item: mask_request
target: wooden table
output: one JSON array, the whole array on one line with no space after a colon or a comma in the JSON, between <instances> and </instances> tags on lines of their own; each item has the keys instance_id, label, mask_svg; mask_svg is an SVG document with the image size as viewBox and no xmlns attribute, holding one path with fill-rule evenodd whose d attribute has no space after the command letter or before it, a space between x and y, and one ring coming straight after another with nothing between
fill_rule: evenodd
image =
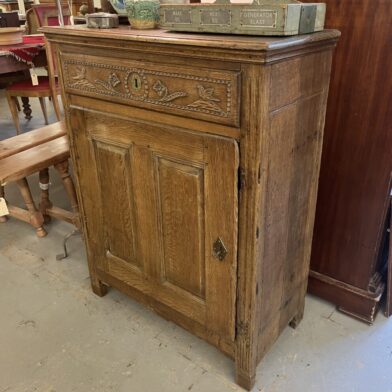
<instances>
[{"instance_id":1,"label":"wooden table","mask_svg":"<svg viewBox=\"0 0 392 392\"><path fill-rule=\"evenodd\" d=\"M28 71L31 66L27 64L17 60L14 57L2 54L0 50L0 83L2 79L2 76L21 71L28 73ZM43 67L47 65L46 52L43 46L40 52L34 59L33 62L35 67ZM30 120L32 111L30 106L28 97L21 97L23 106L23 111L27 120Z\"/></svg>"}]
</instances>

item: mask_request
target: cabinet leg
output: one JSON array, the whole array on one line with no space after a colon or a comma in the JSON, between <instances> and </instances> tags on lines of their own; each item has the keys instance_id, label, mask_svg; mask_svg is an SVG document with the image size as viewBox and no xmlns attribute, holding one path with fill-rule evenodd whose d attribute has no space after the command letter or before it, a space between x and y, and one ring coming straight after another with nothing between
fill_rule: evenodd
<instances>
[{"instance_id":1,"label":"cabinet leg","mask_svg":"<svg viewBox=\"0 0 392 392\"><path fill-rule=\"evenodd\" d=\"M45 237L47 234L46 230L43 227L44 219L42 214L37 209L33 200L29 186L26 177L16 181L26 206L30 214L30 224L36 228L36 233L38 237Z\"/></svg>"},{"instance_id":2,"label":"cabinet leg","mask_svg":"<svg viewBox=\"0 0 392 392\"><path fill-rule=\"evenodd\" d=\"M249 391L251 391L255 384L255 374L254 370L253 372L246 371L240 368L236 365L236 383L243 388Z\"/></svg>"},{"instance_id":3,"label":"cabinet leg","mask_svg":"<svg viewBox=\"0 0 392 392\"><path fill-rule=\"evenodd\" d=\"M297 313L289 323L289 326L294 329L296 329L302 320L303 319L305 303L305 298L302 299L299 309Z\"/></svg>"},{"instance_id":4,"label":"cabinet leg","mask_svg":"<svg viewBox=\"0 0 392 392\"><path fill-rule=\"evenodd\" d=\"M252 340L249 334L249 330L248 324L239 324L236 347L235 362L236 370L236 383L243 388L250 391L254 387L256 375L257 358L255 349L255 345L252 345Z\"/></svg>"},{"instance_id":5,"label":"cabinet leg","mask_svg":"<svg viewBox=\"0 0 392 392\"><path fill-rule=\"evenodd\" d=\"M51 217L46 213L47 209L51 208L52 204L49 198L49 171L47 168L42 170L39 173L39 185L41 190L40 197L39 209L42 214L43 215L45 224L50 223L51 219Z\"/></svg>"},{"instance_id":6,"label":"cabinet leg","mask_svg":"<svg viewBox=\"0 0 392 392\"><path fill-rule=\"evenodd\" d=\"M91 277L91 286L94 293L100 297L102 297L106 295L108 291L108 287L104 284L98 279L93 277Z\"/></svg>"}]
</instances>

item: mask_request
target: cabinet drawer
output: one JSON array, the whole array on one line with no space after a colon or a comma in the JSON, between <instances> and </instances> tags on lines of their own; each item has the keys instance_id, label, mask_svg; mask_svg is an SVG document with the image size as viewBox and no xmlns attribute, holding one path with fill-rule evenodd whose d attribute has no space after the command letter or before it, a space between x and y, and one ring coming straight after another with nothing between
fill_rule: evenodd
<instances>
[{"instance_id":1,"label":"cabinet drawer","mask_svg":"<svg viewBox=\"0 0 392 392\"><path fill-rule=\"evenodd\" d=\"M126 60L115 60L87 55L77 59L70 53L62 53L61 58L65 88L67 93L86 96L121 103L153 110L235 126L239 126L239 72L204 69L181 66L174 66Z\"/></svg>"}]
</instances>

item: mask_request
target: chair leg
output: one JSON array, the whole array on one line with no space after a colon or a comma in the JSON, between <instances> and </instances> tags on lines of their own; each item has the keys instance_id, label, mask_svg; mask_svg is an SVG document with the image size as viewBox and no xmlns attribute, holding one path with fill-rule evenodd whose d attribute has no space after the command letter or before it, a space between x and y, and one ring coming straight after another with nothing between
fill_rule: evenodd
<instances>
[{"instance_id":1,"label":"chair leg","mask_svg":"<svg viewBox=\"0 0 392 392\"><path fill-rule=\"evenodd\" d=\"M44 218L41 212L37 210L37 209L33 200L29 186L26 177L16 181L26 206L30 214L30 224L36 228L36 233L38 237L43 237L47 235L47 231L43 228Z\"/></svg>"},{"instance_id":2,"label":"chair leg","mask_svg":"<svg viewBox=\"0 0 392 392\"><path fill-rule=\"evenodd\" d=\"M39 97L39 99L42 111L44 116L46 126L47 124L48 126L48 118L46 105L45 98L43 97Z\"/></svg>"},{"instance_id":3,"label":"chair leg","mask_svg":"<svg viewBox=\"0 0 392 392\"><path fill-rule=\"evenodd\" d=\"M69 164L68 160L67 160L54 165L55 169L59 172L65 189L67 193L69 200L71 204L72 211L76 214L76 221L75 223L76 227L80 228L79 211L78 203L74 184L69 172Z\"/></svg>"},{"instance_id":4,"label":"chair leg","mask_svg":"<svg viewBox=\"0 0 392 392\"><path fill-rule=\"evenodd\" d=\"M6 94L9 106L12 116L13 120L16 130L17 135L21 134L20 133L20 127L19 120L16 103L15 102L15 97L13 97L8 94Z\"/></svg>"},{"instance_id":5,"label":"chair leg","mask_svg":"<svg viewBox=\"0 0 392 392\"><path fill-rule=\"evenodd\" d=\"M19 101L17 97L15 97L15 101L18 112L22 111L21 110L21 107Z\"/></svg>"},{"instance_id":6,"label":"chair leg","mask_svg":"<svg viewBox=\"0 0 392 392\"><path fill-rule=\"evenodd\" d=\"M40 197L39 210L43 216L44 218L44 222L45 224L50 223L51 219L51 217L46 213L47 209L51 208L53 205L49 198L49 171L47 168L42 170L39 173L39 186L41 190Z\"/></svg>"},{"instance_id":7,"label":"chair leg","mask_svg":"<svg viewBox=\"0 0 392 392\"><path fill-rule=\"evenodd\" d=\"M4 188L1 184L0 187L0 198L4 198L5 194L4 192ZM0 223L3 223L7 222L8 218L7 216L0 216Z\"/></svg>"},{"instance_id":8,"label":"chair leg","mask_svg":"<svg viewBox=\"0 0 392 392\"><path fill-rule=\"evenodd\" d=\"M25 119L29 121L32 117L32 112L31 107L29 101L29 97L21 97L23 108L23 112L25 116Z\"/></svg>"}]
</instances>

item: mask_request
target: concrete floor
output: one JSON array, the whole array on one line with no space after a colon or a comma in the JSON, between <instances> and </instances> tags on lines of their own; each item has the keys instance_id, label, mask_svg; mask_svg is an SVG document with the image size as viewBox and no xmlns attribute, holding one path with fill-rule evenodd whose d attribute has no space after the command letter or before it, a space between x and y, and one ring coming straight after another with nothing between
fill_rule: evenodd
<instances>
[{"instance_id":1,"label":"concrete floor","mask_svg":"<svg viewBox=\"0 0 392 392\"><path fill-rule=\"evenodd\" d=\"M153 313L113 288L105 298L96 297L90 289L85 253L80 237L70 240L70 257L65 261L56 261L55 256L61 252L61 242L64 235L71 231L71 225L57 221L48 226L49 236L39 240L29 225L10 218L8 223L0 225L0 392L88 392L92 391L105 392L219 392L242 391L234 382L234 363L213 347ZM392 392L392 319L387 320L380 312L372 328L337 312L334 306L314 297L307 296L305 318L296 331L287 328L257 369L257 382L254 391L275 392ZM0 139L14 135L14 130L4 96L0 91ZM43 122L39 107L36 102L33 106L33 120L28 124L22 121L22 129L27 130L42 126ZM67 206L57 177L52 176L52 199L62 206ZM20 198L15 188L9 185L6 190L9 199L18 202Z\"/></svg>"}]
</instances>

